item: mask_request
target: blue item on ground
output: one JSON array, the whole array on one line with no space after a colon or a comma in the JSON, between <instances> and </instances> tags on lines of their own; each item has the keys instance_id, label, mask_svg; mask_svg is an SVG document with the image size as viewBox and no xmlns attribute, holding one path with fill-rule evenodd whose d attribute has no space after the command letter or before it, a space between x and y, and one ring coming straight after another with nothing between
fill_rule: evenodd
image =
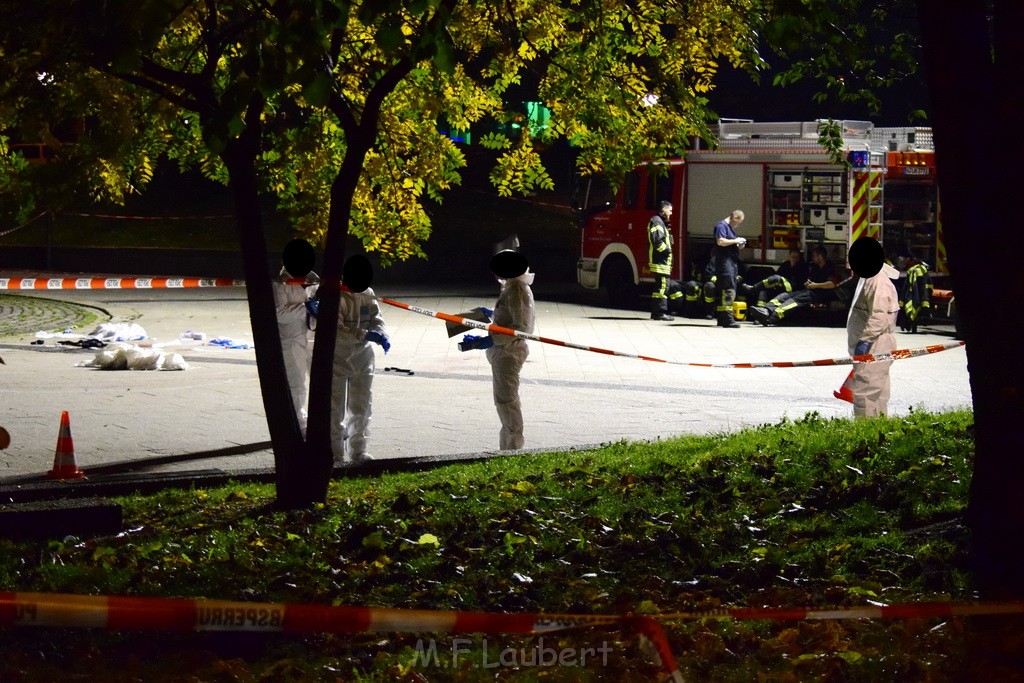
<instances>
[{"instance_id":1,"label":"blue item on ground","mask_svg":"<svg viewBox=\"0 0 1024 683\"><path fill-rule=\"evenodd\" d=\"M250 344L223 337L219 337L212 339L208 342L210 345L219 346L230 349L248 349L252 348Z\"/></svg>"}]
</instances>

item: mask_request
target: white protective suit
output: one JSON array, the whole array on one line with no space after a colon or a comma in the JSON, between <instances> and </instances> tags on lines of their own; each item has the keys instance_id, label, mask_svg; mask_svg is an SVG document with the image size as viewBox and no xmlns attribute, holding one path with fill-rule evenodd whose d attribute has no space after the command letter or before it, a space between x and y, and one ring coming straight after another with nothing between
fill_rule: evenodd
<instances>
[{"instance_id":1,"label":"white protective suit","mask_svg":"<svg viewBox=\"0 0 1024 683\"><path fill-rule=\"evenodd\" d=\"M367 332L376 332L387 338L385 325L372 289L368 288L359 294L342 290L339 305L339 322L333 363L331 439L335 462L356 461L367 457L368 426L371 418L372 382L375 365L375 345L366 339Z\"/></svg>"},{"instance_id":2,"label":"white protective suit","mask_svg":"<svg viewBox=\"0 0 1024 683\"><path fill-rule=\"evenodd\" d=\"M306 302L311 293L311 288L288 284L282 279L272 283L273 293L289 388L295 410L303 433L306 427L308 398L307 383L310 370L312 346L309 338L312 334L307 325L307 315ZM282 278L290 277L285 273Z\"/></svg>"},{"instance_id":3,"label":"white protective suit","mask_svg":"<svg viewBox=\"0 0 1024 683\"><path fill-rule=\"evenodd\" d=\"M521 449L524 444L524 425L519 394L520 372L530 351L526 340L508 335L493 334L493 345L485 351L491 365L494 401L501 424L499 435L499 446L501 450ZM493 324L532 334L535 327L535 305L531 287L535 275L528 271L522 275L503 281L502 290L494 309Z\"/></svg>"},{"instance_id":4,"label":"white protective suit","mask_svg":"<svg viewBox=\"0 0 1024 683\"><path fill-rule=\"evenodd\" d=\"M897 292L890 278L896 273L891 266L885 265L875 276L860 279L849 313L847 325L849 354L853 355L858 341L871 342L869 352L873 354L889 353L897 348L893 334L899 308ZM890 381L889 372L892 361L858 363L854 365L851 385L855 417L869 417L887 414L887 405L890 394Z\"/></svg>"}]
</instances>

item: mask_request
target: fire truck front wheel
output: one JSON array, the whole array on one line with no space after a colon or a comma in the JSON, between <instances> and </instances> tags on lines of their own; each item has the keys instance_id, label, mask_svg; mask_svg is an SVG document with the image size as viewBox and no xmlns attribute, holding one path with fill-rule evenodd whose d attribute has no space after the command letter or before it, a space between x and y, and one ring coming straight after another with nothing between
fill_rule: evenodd
<instances>
[{"instance_id":1,"label":"fire truck front wheel","mask_svg":"<svg viewBox=\"0 0 1024 683\"><path fill-rule=\"evenodd\" d=\"M617 308L636 308L639 292L638 285L634 282L632 268L624 257L609 257L601 267L600 281L607 292L610 304Z\"/></svg>"}]
</instances>

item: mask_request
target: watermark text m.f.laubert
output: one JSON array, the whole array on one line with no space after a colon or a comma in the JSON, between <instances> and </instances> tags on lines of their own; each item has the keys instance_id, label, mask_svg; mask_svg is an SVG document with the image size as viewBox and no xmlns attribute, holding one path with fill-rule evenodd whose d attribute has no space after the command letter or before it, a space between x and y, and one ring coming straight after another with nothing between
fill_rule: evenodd
<instances>
[{"instance_id":1,"label":"watermark text m.f.laubert","mask_svg":"<svg viewBox=\"0 0 1024 683\"><path fill-rule=\"evenodd\" d=\"M441 644L435 639L424 640L420 639L416 641L413 665L417 667L458 668L468 659L472 667L489 669L505 667L512 668L551 667L607 667L608 656L612 649L606 641L595 647L555 647L545 643L544 636L540 636L533 647L495 647L494 643L485 638L477 643L470 638L453 638L450 644L450 653L445 652Z\"/></svg>"}]
</instances>

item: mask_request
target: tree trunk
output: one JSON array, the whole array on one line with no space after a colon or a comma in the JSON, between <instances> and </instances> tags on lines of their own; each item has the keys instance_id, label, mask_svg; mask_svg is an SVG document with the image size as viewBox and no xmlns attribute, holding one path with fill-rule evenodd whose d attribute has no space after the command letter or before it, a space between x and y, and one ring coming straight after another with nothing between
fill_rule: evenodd
<instances>
[{"instance_id":1,"label":"tree trunk","mask_svg":"<svg viewBox=\"0 0 1024 683\"><path fill-rule=\"evenodd\" d=\"M319 290L320 304L310 380L307 438L310 453L309 478L326 492L333 463L332 444L330 438L331 412L334 349L337 336L340 289L353 200L367 155L376 140L382 101L412 69L412 60L404 59L395 64L372 86L358 118L345 101L336 97L331 104L345 134L345 154L340 168L331 185L329 214L324 251L324 271Z\"/></svg>"},{"instance_id":2,"label":"tree trunk","mask_svg":"<svg viewBox=\"0 0 1024 683\"><path fill-rule=\"evenodd\" d=\"M349 229L349 220L353 199L369 143L361 140L354 142L350 140L339 172L332 183L327 235L324 250L323 273L319 290L320 304L311 371L307 441L310 453L309 473L312 486L323 487L325 496L333 463L332 445L330 439L332 381L334 349L337 333L341 278Z\"/></svg>"},{"instance_id":3,"label":"tree trunk","mask_svg":"<svg viewBox=\"0 0 1024 683\"><path fill-rule=\"evenodd\" d=\"M229 142L223 157L229 171L229 183L238 223L249 309L262 396L274 454L278 506L284 509L300 509L326 500L326 486L315 486L308 476L310 452L304 446L299 424L290 396L273 295L264 228L258 199L259 189L255 163L260 147L261 133L258 122L258 113L249 111L249 123L241 136Z\"/></svg>"},{"instance_id":4,"label":"tree trunk","mask_svg":"<svg viewBox=\"0 0 1024 683\"><path fill-rule=\"evenodd\" d=\"M975 420L975 459L967 518L972 533L975 567L983 589L995 597L1021 592L1019 579L1024 573L1024 494L1024 434L1019 423L1024 411L1024 358L1009 343L1004 331L1013 328L1024 283L1018 276L1021 248L1011 231L1018 219L1014 207L1024 185L1024 138L1017 129L1019 108L1012 104L1024 54L1015 34L1024 14L1020 0L968 0L942 5L920 0L918 4L942 206L942 216L955 295L965 340Z\"/></svg>"}]
</instances>

